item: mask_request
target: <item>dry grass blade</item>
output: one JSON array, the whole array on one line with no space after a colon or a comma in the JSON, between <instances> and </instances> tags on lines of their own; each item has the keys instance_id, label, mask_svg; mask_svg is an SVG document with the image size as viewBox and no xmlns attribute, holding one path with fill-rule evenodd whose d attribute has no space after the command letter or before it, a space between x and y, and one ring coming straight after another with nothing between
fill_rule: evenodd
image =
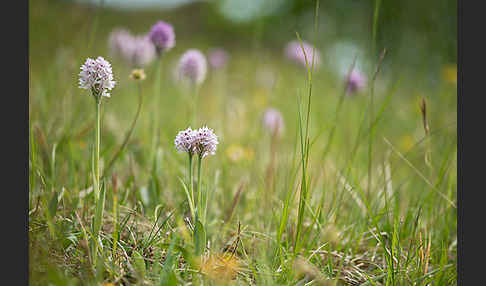
<instances>
[{"instance_id":1,"label":"dry grass blade","mask_svg":"<svg viewBox=\"0 0 486 286\"><path fill-rule=\"evenodd\" d=\"M457 208L456 204L450 200L447 196L440 192L423 174L407 159L384 137L383 138L384 140L396 154L410 166L429 186L430 187L449 203L449 204L455 208Z\"/></svg>"},{"instance_id":2,"label":"dry grass blade","mask_svg":"<svg viewBox=\"0 0 486 286\"><path fill-rule=\"evenodd\" d=\"M231 219L233 215L237 205L240 200L242 191L243 191L244 187L246 184L246 182L242 182L239 186L237 191L234 196L231 207L228 210L227 209L225 221L224 219L225 224L229 222Z\"/></svg>"},{"instance_id":3,"label":"dry grass blade","mask_svg":"<svg viewBox=\"0 0 486 286\"><path fill-rule=\"evenodd\" d=\"M430 130L427 119L427 108L425 98L422 97L421 100L420 104L420 108L422 116L424 128L426 135L428 135L430 134Z\"/></svg>"}]
</instances>

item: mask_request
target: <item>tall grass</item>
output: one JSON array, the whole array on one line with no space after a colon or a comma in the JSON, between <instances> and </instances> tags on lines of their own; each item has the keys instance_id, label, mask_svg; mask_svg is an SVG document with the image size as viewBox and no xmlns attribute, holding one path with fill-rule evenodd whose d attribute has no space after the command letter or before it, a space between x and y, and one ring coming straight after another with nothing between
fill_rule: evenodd
<instances>
[{"instance_id":1,"label":"tall grass","mask_svg":"<svg viewBox=\"0 0 486 286\"><path fill-rule=\"evenodd\" d=\"M127 77L130 71L122 62L111 58L117 85L101 114L102 142L99 146L100 198L96 205L90 147L97 124L92 102L81 94L72 80L82 59L92 53L107 56L106 38L111 28L133 14L102 10L96 24L83 22L90 10L57 1L44 13L32 14L31 25L35 25L38 33L29 34L32 58L29 109L29 278L31 285L102 285L106 283L123 285L455 285L457 264L456 175L455 86L441 80L436 88L423 88L418 96L413 84L420 76L409 79L399 71L391 71L385 63L394 59L392 51L385 55L382 47L372 46L373 66L367 90L355 96L345 96L346 78L337 78L325 60L318 70L309 59L305 71L290 64L278 53L265 52L265 40L260 30L255 31L255 42L251 53L233 48L224 86L217 85L216 73L210 72L198 92L198 122L225 128L215 129L220 141L216 155L201 163L176 153L173 143L177 131L187 127L193 118L185 112L192 104L168 75L168 69L187 48L213 46L207 39L193 39L191 32L180 29L177 47L160 62L145 68L147 80L134 86ZM286 133L276 142L261 127L261 112L269 106L277 107L285 117ZM46 35L71 38L62 43L70 51L60 58L55 49L43 49L49 62L60 62L44 66L38 52ZM259 70L265 64L253 60L258 53L278 79L272 88L261 86L249 71ZM313 29L315 50L326 51L326 45L321 45L320 19L323 9L316 0ZM371 41L378 39L381 1L376 1L372 13ZM133 22L133 29L144 30L162 15L137 11L146 20ZM427 98L427 132L416 98ZM270 163L273 167L271 184L267 184L265 173ZM245 151L239 157L230 152L235 144ZM307 32L299 30L295 35L300 43ZM43 21L44 17L57 20L55 24ZM143 83L144 98L137 90ZM32 1L32 10L42 4ZM429 154L433 160L425 161L424 154ZM75 27L84 33L71 33Z\"/></svg>"}]
</instances>

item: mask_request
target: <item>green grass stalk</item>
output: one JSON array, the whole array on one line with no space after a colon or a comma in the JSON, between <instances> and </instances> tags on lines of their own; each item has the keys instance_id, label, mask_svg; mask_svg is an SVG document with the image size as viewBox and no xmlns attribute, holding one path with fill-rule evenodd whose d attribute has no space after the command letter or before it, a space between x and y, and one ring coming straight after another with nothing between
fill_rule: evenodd
<instances>
[{"instance_id":1,"label":"green grass stalk","mask_svg":"<svg viewBox=\"0 0 486 286\"><path fill-rule=\"evenodd\" d=\"M95 142L95 147L94 170L94 188L95 198L98 202L100 190L99 185L100 178L99 165L100 141L101 117L101 97L95 96L96 114L96 119Z\"/></svg>"},{"instance_id":2,"label":"green grass stalk","mask_svg":"<svg viewBox=\"0 0 486 286\"><path fill-rule=\"evenodd\" d=\"M198 216L204 226L205 222L205 213L204 209L203 204L201 189L202 182L201 181L201 170L202 160L202 156L198 156L197 175L197 210L196 208Z\"/></svg>"},{"instance_id":3,"label":"green grass stalk","mask_svg":"<svg viewBox=\"0 0 486 286\"><path fill-rule=\"evenodd\" d=\"M302 123L299 106L299 126L301 138L301 150L302 172L302 178L297 222L296 233L294 244L294 256L299 253L301 246L301 236L306 202L308 190L307 181L307 171L310 145L309 142L309 132L310 112L312 92L312 77L314 68L315 50L315 45L313 45L312 54L312 62L309 69L309 63L302 42L300 35L296 33L299 42L305 59L306 67L308 74L309 87L307 107L305 137L303 137ZM317 0L316 4L314 20L314 27L315 39L317 39L317 25L319 5L319 1Z\"/></svg>"},{"instance_id":4,"label":"green grass stalk","mask_svg":"<svg viewBox=\"0 0 486 286\"><path fill-rule=\"evenodd\" d=\"M193 156L189 151L188 155L189 157L188 164L188 168L189 182L188 182L190 186L190 201L189 201L192 219L194 223L195 222L196 216L195 217L194 198L194 193L193 174L193 169L192 164L193 160Z\"/></svg>"},{"instance_id":5,"label":"green grass stalk","mask_svg":"<svg viewBox=\"0 0 486 286\"><path fill-rule=\"evenodd\" d=\"M141 112L143 103L143 97L141 84L140 80L137 85L138 89L139 97L139 101L135 117L131 124L131 125L125 136L125 137L122 143L104 170L102 178L103 178L108 175L108 173L111 169L116 161L120 156L123 150L125 149L128 142L135 128L136 124Z\"/></svg>"}]
</instances>

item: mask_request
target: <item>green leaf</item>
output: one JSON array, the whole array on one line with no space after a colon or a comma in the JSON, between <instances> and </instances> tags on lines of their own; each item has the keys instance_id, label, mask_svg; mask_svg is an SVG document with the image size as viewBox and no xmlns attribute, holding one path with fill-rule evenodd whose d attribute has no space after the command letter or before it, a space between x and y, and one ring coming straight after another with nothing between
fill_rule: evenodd
<instances>
[{"instance_id":1,"label":"green leaf","mask_svg":"<svg viewBox=\"0 0 486 286\"><path fill-rule=\"evenodd\" d=\"M184 181L179 177L178 178L181 183L183 187L187 198L191 213L191 215L194 219L195 216L194 203L191 198L191 196L187 187Z\"/></svg>"},{"instance_id":2,"label":"green leaf","mask_svg":"<svg viewBox=\"0 0 486 286\"><path fill-rule=\"evenodd\" d=\"M55 217L57 211L58 205L58 192L55 191L49 203L49 208L48 206L49 211L49 215L51 219Z\"/></svg>"},{"instance_id":3,"label":"green leaf","mask_svg":"<svg viewBox=\"0 0 486 286\"><path fill-rule=\"evenodd\" d=\"M98 237L101 227L103 214L105 202L105 194L106 194L104 181L102 184L99 198L97 202L93 228L93 232L96 238L97 237Z\"/></svg>"},{"instance_id":4,"label":"green leaf","mask_svg":"<svg viewBox=\"0 0 486 286\"><path fill-rule=\"evenodd\" d=\"M163 282L159 285L176 286L177 284L177 279L175 274L173 270L171 269L169 272L165 273L164 279Z\"/></svg>"},{"instance_id":5,"label":"green leaf","mask_svg":"<svg viewBox=\"0 0 486 286\"><path fill-rule=\"evenodd\" d=\"M133 261L133 265L135 269L141 277L144 277L146 272L145 263L144 259L140 253L135 250L134 249L132 257Z\"/></svg>"},{"instance_id":6,"label":"green leaf","mask_svg":"<svg viewBox=\"0 0 486 286\"><path fill-rule=\"evenodd\" d=\"M201 255L204 251L204 250L206 243L206 233L204 227L201 222L197 219L195 224L194 235L195 255L197 256Z\"/></svg>"},{"instance_id":7,"label":"green leaf","mask_svg":"<svg viewBox=\"0 0 486 286\"><path fill-rule=\"evenodd\" d=\"M173 285L177 285L177 280L176 276L172 267L174 263L175 259L174 252L174 247L176 239L172 238L171 243L165 260L164 267L161 274L160 285L167 285L171 286Z\"/></svg>"}]
</instances>

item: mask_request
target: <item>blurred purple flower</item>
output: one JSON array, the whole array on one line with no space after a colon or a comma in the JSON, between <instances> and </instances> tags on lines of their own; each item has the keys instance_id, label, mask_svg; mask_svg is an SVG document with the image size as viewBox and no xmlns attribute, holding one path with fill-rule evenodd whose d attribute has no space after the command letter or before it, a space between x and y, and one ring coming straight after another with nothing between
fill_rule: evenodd
<instances>
[{"instance_id":1,"label":"blurred purple flower","mask_svg":"<svg viewBox=\"0 0 486 286\"><path fill-rule=\"evenodd\" d=\"M119 57L124 59L128 58L132 50L133 36L127 29L121 28L115 28L110 34L108 40L110 52L112 56Z\"/></svg>"},{"instance_id":2,"label":"blurred purple flower","mask_svg":"<svg viewBox=\"0 0 486 286\"><path fill-rule=\"evenodd\" d=\"M356 69L353 69L349 75L349 77L346 86L346 93L347 95L351 95L364 87L366 83L366 77L363 73Z\"/></svg>"},{"instance_id":3,"label":"blurred purple flower","mask_svg":"<svg viewBox=\"0 0 486 286\"><path fill-rule=\"evenodd\" d=\"M299 41L290 41L286 46L284 52L285 56L290 60L306 68L306 62L305 58L306 56L309 67L309 69L312 65L313 57L314 59L314 67L318 67L321 61L321 57L319 52L316 48L313 54L313 46L305 41L301 41L305 52L305 57L303 51Z\"/></svg>"},{"instance_id":4,"label":"blurred purple flower","mask_svg":"<svg viewBox=\"0 0 486 286\"><path fill-rule=\"evenodd\" d=\"M284 120L282 115L277 109L273 108L269 108L265 110L263 118L263 124L266 129L273 135L281 136L283 134L284 130Z\"/></svg>"},{"instance_id":5,"label":"blurred purple flower","mask_svg":"<svg viewBox=\"0 0 486 286\"><path fill-rule=\"evenodd\" d=\"M149 34L150 39L156 48L157 54L159 55L163 52L167 52L175 46L175 34L172 25L169 24L163 21L159 21L153 25Z\"/></svg>"},{"instance_id":6,"label":"blurred purple flower","mask_svg":"<svg viewBox=\"0 0 486 286\"><path fill-rule=\"evenodd\" d=\"M145 66L154 60L156 56L156 51L155 47L150 40L148 36L143 35L141 36L137 36L133 38L132 47L131 46L132 51L130 56L130 61L133 66L139 68Z\"/></svg>"},{"instance_id":7,"label":"blurred purple flower","mask_svg":"<svg viewBox=\"0 0 486 286\"><path fill-rule=\"evenodd\" d=\"M110 94L106 91L109 91L113 89L115 85L115 81L113 79L113 75L112 71L111 64L102 57L100 55L96 60L90 59L92 58L87 58L85 62L81 67L81 71L79 74L79 87L83 89L87 89L91 91L94 96L101 96L110 97Z\"/></svg>"},{"instance_id":8,"label":"blurred purple flower","mask_svg":"<svg viewBox=\"0 0 486 286\"><path fill-rule=\"evenodd\" d=\"M227 63L230 57L228 53L224 49L220 48L213 48L208 51L208 57L209 63L212 68L217 69L224 67Z\"/></svg>"},{"instance_id":9,"label":"blurred purple flower","mask_svg":"<svg viewBox=\"0 0 486 286\"><path fill-rule=\"evenodd\" d=\"M145 66L154 60L156 54L156 50L149 37L146 35L133 36L128 30L121 28L116 28L111 33L109 37L109 44L111 55L121 58L131 66L137 68Z\"/></svg>"},{"instance_id":10,"label":"blurred purple flower","mask_svg":"<svg viewBox=\"0 0 486 286\"><path fill-rule=\"evenodd\" d=\"M180 59L178 63L176 71L178 80L185 80L189 82L194 85L201 84L204 80L206 75L207 69L207 62L205 57L199 50L191 49L183 54Z\"/></svg>"}]
</instances>

